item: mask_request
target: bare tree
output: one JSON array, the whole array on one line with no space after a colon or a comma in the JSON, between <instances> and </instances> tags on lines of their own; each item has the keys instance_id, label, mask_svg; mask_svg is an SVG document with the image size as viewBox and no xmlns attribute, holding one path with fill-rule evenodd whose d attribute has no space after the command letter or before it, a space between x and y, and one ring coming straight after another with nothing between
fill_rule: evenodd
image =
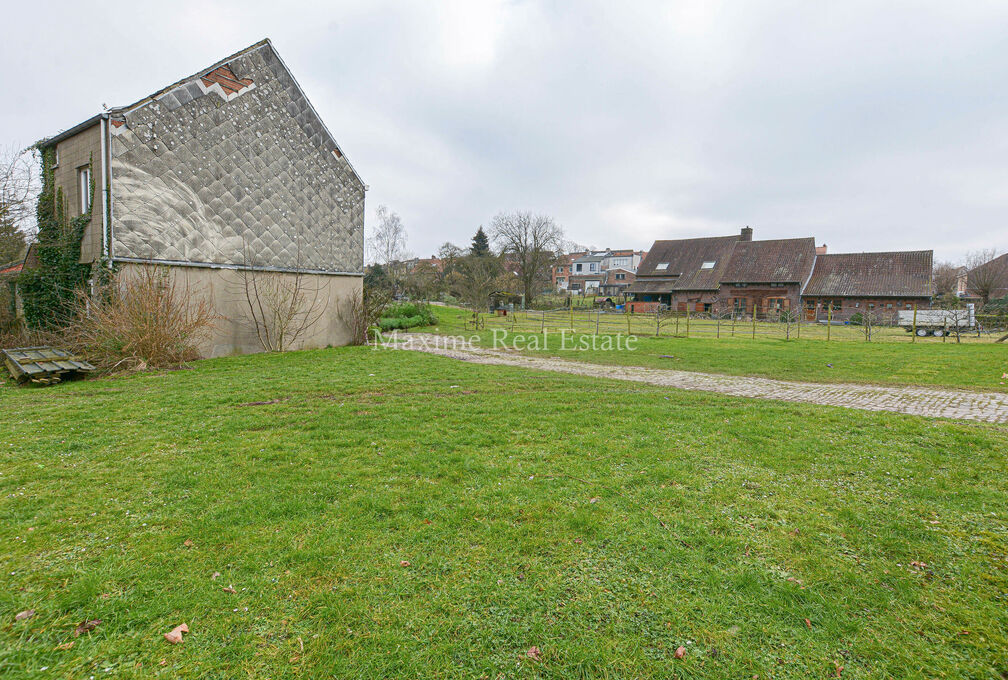
<instances>
[{"instance_id":1,"label":"bare tree","mask_svg":"<svg viewBox=\"0 0 1008 680\"><path fill-rule=\"evenodd\" d=\"M13 147L0 150L0 266L9 263L22 255L26 243L34 234L36 199L40 189L39 165L38 154L34 149L20 150Z\"/></svg>"},{"instance_id":2,"label":"bare tree","mask_svg":"<svg viewBox=\"0 0 1008 680\"><path fill-rule=\"evenodd\" d=\"M376 210L376 223L373 234L369 240L372 261L379 263L383 266L392 283L394 292L396 292L403 273L401 265L401 261L406 258L406 233L405 228L399 215L391 211L387 206L379 205Z\"/></svg>"},{"instance_id":3,"label":"bare tree","mask_svg":"<svg viewBox=\"0 0 1008 680\"><path fill-rule=\"evenodd\" d=\"M936 262L933 269L934 293L935 296L955 295L958 289L958 281L963 271L962 267L951 262Z\"/></svg>"},{"instance_id":4,"label":"bare tree","mask_svg":"<svg viewBox=\"0 0 1008 680\"><path fill-rule=\"evenodd\" d=\"M563 231L550 216L519 211L511 213L501 213L494 217L491 224L494 240L509 268L513 267L527 305L531 303L537 294L549 286L551 268L557 260L564 244Z\"/></svg>"},{"instance_id":5,"label":"bare tree","mask_svg":"<svg viewBox=\"0 0 1008 680\"><path fill-rule=\"evenodd\" d=\"M482 257L471 255L459 258L449 279L450 290L476 313L487 310L490 296L502 289L504 281L503 272L499 258L491 255Z\"/></svg>"},{"instance_id":6,"label":"bare tree","mask_svg":"<svg viewBox=\"0 0 1008 680\"><path fill-rule=\"evenodd\" d=\"M290 349L321 319L329 305L329 297L316 279L305 274L303 266L301 239L298 237L295 264L293 269L285 271L275 271L264 268L263 263L259 262L247 241L244 248L244 265L240 271L250 321L264 350L282 352Z\"/></svg>"},{"instance_id":7,"label":"bare tree","mask_svg":"<svg viewBox=\"0 0 1008 680\"><path fill-rule=\"evenodd\" d=\"M967 255L964 265L968 272L967 277L967 284L969 292L979 297L984 306L999 289L1008 288L1008 253L999 257L996 249L990 248L972 252Z\"/></svg>"}]
</instances>

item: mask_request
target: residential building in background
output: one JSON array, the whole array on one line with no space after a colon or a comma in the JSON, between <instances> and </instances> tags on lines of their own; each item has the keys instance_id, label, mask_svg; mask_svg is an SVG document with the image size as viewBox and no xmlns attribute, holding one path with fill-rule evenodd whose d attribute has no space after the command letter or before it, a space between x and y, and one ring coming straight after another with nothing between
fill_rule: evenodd
<instances>
[{"instance_id":1,"label":"residential building in background","mask_svg":"<svg viewBox=\"0 0 1008 680\"><path fill-rule=\"evenodd\" d=\"M573 293L581 294L618 295L624 292L634 278L635 273L645 253L641 251L604 249L569 255L571 263L558 265L557 269L563 268L564 286L556 285L557 290L568 290Z\"/></svg>"},{"instance_id":2,"label":"residential building in background","mask_svg":"<svg viewBox=\"0 0 1008 680\"><path fill-rule=\"evenodd\" d=\"M929 308L932 292L932 251L827 254L826 245L816 246L812 237L754 241L752 228L744 227L738 235L662 241L656 241L636 272L636 280L627 291L635 296L630 308L640 312L661 306L682 312L732 314L737 316L778 317L786 313L811 320L828 318L845 319L858 312L876 312L892 314L901 309Z\"/></svg>"}]
</instances>

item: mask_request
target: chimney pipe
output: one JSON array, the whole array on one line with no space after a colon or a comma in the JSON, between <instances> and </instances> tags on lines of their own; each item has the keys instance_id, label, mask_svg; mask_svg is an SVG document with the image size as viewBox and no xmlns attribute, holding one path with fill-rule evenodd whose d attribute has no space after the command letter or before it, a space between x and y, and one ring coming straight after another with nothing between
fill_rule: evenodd
<instances>
[{"instance_id":1,"label":"chimney pipe","mask_svg":"<svg viewBox=\"0 0 1008 680\"><path fill-rule=\"evenodd\" d=\"M824 242L821 246L816 247L816 255L825 255L827 252L827 246Z\"/></svg>"},{"instance_id":2,"label":"chimney pipe","mask_svg":"<svg viewBox=\"0 0 1008 680\"><path fill-rule=\"evenodd\" d=\"M752 239L753 229L748 226L741 228L741 241L751 241Z\"/></svg>"}]
</instances>

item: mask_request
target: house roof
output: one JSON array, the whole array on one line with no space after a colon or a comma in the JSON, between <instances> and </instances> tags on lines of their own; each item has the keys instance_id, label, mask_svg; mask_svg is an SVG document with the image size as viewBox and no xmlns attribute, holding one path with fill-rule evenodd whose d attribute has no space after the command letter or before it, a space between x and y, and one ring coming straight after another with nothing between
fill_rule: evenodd
<instances>
[{"instance_id":1,"label":"house roof","mask_svg":"<svg viewBox=\"0 0 1008 680\"><path fill-rule=\"evenodd\" d=\"M0 266L0 275L9 274L13 274L20 273L23 269L23 262L20 261L9 264Z\"/></svg>"},{"instance_id":2,"label":"house roof","mask_svg":"<svg viewBox=\"0 0 1008 680\"><path fill-rule=\"evenodd\" d=\"M673 292L674 281L666 279L662 280L644 280L637 278L627 289L627 293L654 294L667 294Z\"/></svg>"},{"instance_id":3,"label":"house roof","mask_svg":"<svg viewBox=\"0 0 1008 680\"><path fill-rule=\"evenodd\" d=\"M273 46L269 38L265 38L187 77L173 83L127 106L115 107L104 113L100 113L64 131L38 142L38 146L49 146L97 124L102 118L113 117L112 124L117 126L122 125L121 119L122 115L147 105L198 79L204 90L219 89L221 96L226 100L236 95L242 90L254 86L251 80L239 78L231 71L230 63L242 56L262 48L268 48L287 71L294 86L307 103L318 124L325 132L339 156L345 158L345 155L291 72ZM351 171L363 185L363 181L353 165L346 159Z\"/></svg>"},{"instance_id":4,"label":"house roof","mask_svg":"<svg viewBox=\"0 0 1008 680\"><path fill-rule=\"evenodd\" d=\"M752 241L740 241L735 244L731 257L721 280L725 283L803 283L808 277L815 259L815 243L813 237L804 238Z\"/></svg>"},{"instance_id":5,"label":"house roof","mask_svg":"<svg viewBox=\"0 0 1008 680\"><path fill-rule=\"evenodd\" d=\"M1008 295L1008 253L1005 253L974 268L967 273L967 290L972 292L976 284L977 278L980 272L991 272L993 275L989 278L992 278L995 284L991 291L991 298L997 298ZM982 278L987 279L986 275Z\"/></svg>"},{"instance_id":6,"label":"house roof","mask_svg":"<svg viewBox=\"0 0 1008 680\"><path fill-rule=\"evenodd\" d=\"M802 294L806 296L891 297L929 297L932 293L933 250L912 251L833 254L820 255L816 257L812 274Z\"/></svg>"},{"instance_id":7,"label":"house roof","mask_svg":"<svg viewBox=\"0 0 1008 680\"><path fill-rule=\"evenodd\" d=\"M661 276L678 277L673 284L673 290L716 290L726 269L734 246L741 239L737 234L732 236L656 241L638 268L637 276ZM713 266L709 268L702 267L705 262L714 262ZM667 265L659 269L662 264Z\"/></svg>"}]
</instances>

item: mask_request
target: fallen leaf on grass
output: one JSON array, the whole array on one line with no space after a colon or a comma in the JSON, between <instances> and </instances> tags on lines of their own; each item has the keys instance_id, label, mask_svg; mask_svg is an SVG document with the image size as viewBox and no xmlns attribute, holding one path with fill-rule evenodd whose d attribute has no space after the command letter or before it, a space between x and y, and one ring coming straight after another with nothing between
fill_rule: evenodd
<instances>
[{"instance_id":1,"label":"fallen leaf on grass","mask_svg":"<svg viewBox=\"0 0 1008 680\"><path fill-rule=\"evenodd\" d=\"M186 547L192 547L194 544L192 540L190 539L186 539L183 544Z\"/></svg>"},{"instance_id":2,"label":"fallen leaf on grass","mask_svg":"<svg viewBox=\"0 0 1008 680\"><path fill-rule=\"evenodd\" d=\"M25 620L35 615L35 610L30 609L19 612L15 615L15 621Z\"/></svg>"},{"instance_id":3,"label":"fallen leaf on grass","mask_svg":"<svg viewBox=\"0 0 1008 680\"><path fill-rule=\"evenodd\" d=\"M598 502L601 499L598 497L592 497L589 501L590 504L594 504Z\"/></svg>"},{"instance_id":4,"label":"fallen leaf on grass","mask_svg":"<svg viewBox=\"0 0 1008 680\"><path fill-rule=\"evenodd\" d=\"M234 585L230 585L222 588L224 591L232 594L236 594L236 592L237 592L233 586Z\"/></svg>"},{"instance_id":5,"label":"fallen leaf on grass","mask_svg":"<svg viewBox=\"0 0 1008 680\"><path fill-rule=\"evenodd\" d=\"M221 575L220 572L215 571L212 575L211 579L214 581Z\"/></svg>"},{"instance_id":6,"label":"fallen leaf on grass","mask_svg":"<svg viewBox=\"0 0 1008 680\"><path fill-rule=\"evenodd\" d=\"M100 618L92 620L85 620L76 626L74 633L76 637L86 632L90 632L96 629L101 622Z\"/></svg>"},{"instance_id":7,"label":"fallen leaf on grass","mask_svg":"<svg viewBox=\"0 0 1008 680\"><path fill-rule=\"evenodd\" d=\"M541 661L541 650L536 646L532 646L526 653L526 657L527 657L535 661Z\"/></svg>"},{"instance_id":8,"label":"fallen leaf on grass","mask_svg":"<svg viewBox=\"0 0 1008 680\"><path fill-rule=\"evenodd\" d=\"M177 626L167 633L164 634L164 638L170 643L174 645L180 643L183 639L183 633L188 633L189 631L188 626L184 623Z\"/></svg>"},{"instance_id":9,"label":"fallen leaf on grass","mask_svg":"<svg viewBox=\"0 0 1008 680\"><path fill-rule=\"evenodd\" d=\"M812 627L810 620L807 618L805 618L804 621L807 627L808 627L811 631Z\"/></svg>"},{"instance_id":10,"label":"fallen leaf on grass","mask_svg":"<svg viewBox=\"0 0 1008 680\"><path fill-rule=\"evenodd\" d=\"M63 651L71 649L75 643L74 641L68 641L68 642L55 646L55 650L63 650Z\"/></svg>"},{"instance_id":11,"label":"fallen leaf on grass","mask_svg":"<svg viewBox=\"0 0 1008 680\"><path fill-rule=\"evenodd\" d=\"M682 659L685 655L687 649L683 646L679 646L674 653L674 657L677 659Z\"/></svg>"},{"instance_id":12,"label":"fallen leaf on grass","mask_svg":"<svg viewBox=\"0 0 1008 680\"><path fill-rule=\"evenodd\" d=\"M841 664L836 666L835 677L840 678L842 674L842 672L844 668Z\"/></svg>"},{"instance_id":13,"label":"fallen leaf on grass","mask_svg":"<svg viewBox=\"0 0 1008 680\"><path fill-rule=\"evenodd\" d=\"M400 566L403 567L408 567L410 566L410 562L405 560L401 560L403 561L400 561Z\"/></svg>"}]
</instances>

